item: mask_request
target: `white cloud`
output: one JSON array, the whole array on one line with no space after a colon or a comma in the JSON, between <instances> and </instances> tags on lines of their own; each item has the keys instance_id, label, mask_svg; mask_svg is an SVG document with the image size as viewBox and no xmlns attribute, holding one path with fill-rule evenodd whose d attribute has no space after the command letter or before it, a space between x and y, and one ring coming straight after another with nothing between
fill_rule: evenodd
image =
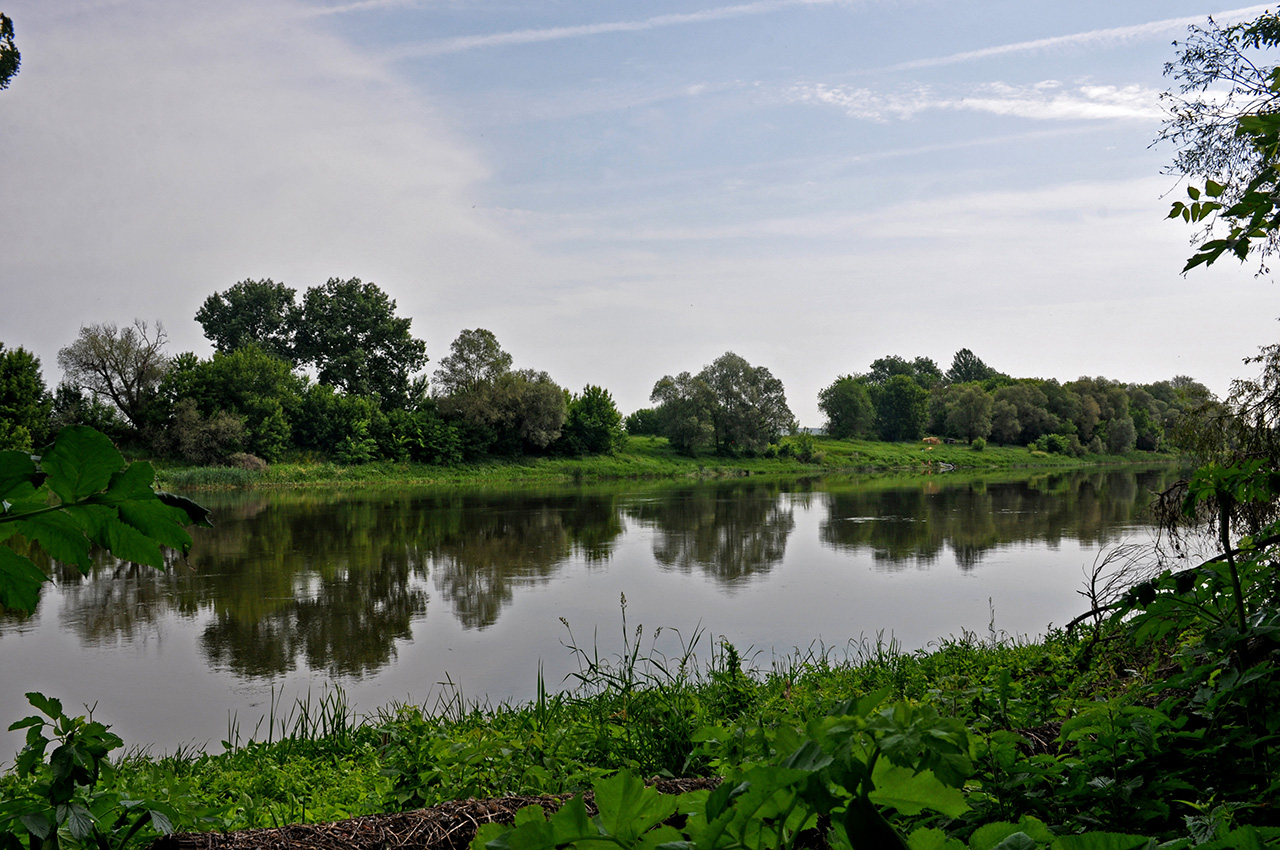
<instances>
[{"instance_id":1,"label":"white cloud","mask_svg":"<svg viewBox=\"0 0 1280 850\"><path fill-rule=\"evenodd\" d=\"M1131 26L1100 29L1072 34L1018 42L936 57L913 60L889 66L886 70L911 70L967 62L1011 54L1048 51L1066 47L1115 47L1136 41L1186 32L1188 26L1205 23L1208 14L1189 17L1170 18ZM1212 17L1220 23L1227 24L1252 18L1271 8L1271 5L1257 5L1213 13Z\"/></svg>"},{"instance_id":2,"label":"white cloud","mask_svg":"<svg viewBox=\"0 0 1280 850\"><path fill-rule=\"evenodd\" d=\"M547 266L531 261L527 246L494 226L475 206L474 188L490 174L486 163L464 146L445 115L371 59L298 17L299 6L289 0L241 0L213 5L138 0L126 3L30 3L6 10L19 22L24 68L4 95L0 161L5 163L5 203L0 210L5 249L0 259L0 340L36 351L53 381L55 354L84 323L163 318L178 350L205 347L192 317L204 297L247 277L273 277L301 290L335 276L374 279L398 300L403 315L416 316L414 330L432 340L430 321L445 323L441 336L457 333L449 309L481 299L512 279L539 279Z\"/></svg>"},{"instance_id":3,"label":"white cloud","mask_svg":"<svg viewBox=\"0 0 1280 850\"><path fill-rule=\"evenodd\" d=\"M855 86L832 86L820 83L799 84L784 91L781 99L791 102L833 107L856 119L880 123L910 119L929 110L972 111L1038 120L1159 120L1165 115L1159 104L1159 91L1141 86L1081 85L1068 90L1053 80L1031 85L1015 86L998 82L972 88L963 95L942 95L927 87L886 94Z\"/></svg>"}]
</instances>

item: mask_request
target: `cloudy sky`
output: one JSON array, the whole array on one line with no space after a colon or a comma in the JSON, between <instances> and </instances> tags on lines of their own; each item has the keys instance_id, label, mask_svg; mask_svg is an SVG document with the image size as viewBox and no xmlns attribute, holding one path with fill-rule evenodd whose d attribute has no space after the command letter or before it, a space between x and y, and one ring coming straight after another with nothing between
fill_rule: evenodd
<instances>
[{"instance_id":1,"label":"cloudy sky","mask_svg":"<svg viewBox=\"0 0 1280 850\"><path fill-rule=\"evenodd\" d=\"M643 405L661 375L697 369L729 349L780 376L802 424L818 425L817 390L885 354L933 357L944 369L963 346L1006 373L1068 380L1087 373L1140 383L1189 373L1221 394L1248 354L1277 337L1280 295L1274 283L1230 262L1182 278L1189 228L1163 219L1180 181L1161 172L1173 151L1150 145L1161 123L1162 68L1190 22L1251 18L1266 8L1207 4L1201 0L781 0L620 3L578 0L57 0L9 0L24 65L0 104L0 341L38 353L51 387L59 378L55 356L84 323L162 321L173 351L210 351L193 316L205 297L247 278L271 278L302 290L332 277L372 279L389 292L437 362L462 328L489 327L521 366L542 369L573 390L591 382L609 387L625 413Z\"/></svg>"}]
</instances>

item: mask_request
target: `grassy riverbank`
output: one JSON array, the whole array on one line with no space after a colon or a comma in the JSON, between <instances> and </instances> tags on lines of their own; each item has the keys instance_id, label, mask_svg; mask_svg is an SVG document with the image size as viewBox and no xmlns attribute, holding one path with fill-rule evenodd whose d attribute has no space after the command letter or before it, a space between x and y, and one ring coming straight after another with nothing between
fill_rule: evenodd
<instances>
[{"instance_id":1,"label":"grassy riverbank","mask_svg":"<svg viewBox=\"0 0 1280 850\"><path fill-rule=\"evenodd\" d=\"M982 470L1040 467L1065 468L1116 463L1155 462L1174 459L1170 456L1136 451L1124 456L1090 455L1082 458L1032 451L1025 447L989 446L978 452L965 445L941 445L928 448L917 443L893 443L813 438L813 451L804 461L793 452L775 457L725 457L706 452L692 458L675 452L662 437L631 437L625 449L615 455L574 458L542 458L498 459L447 467L406 463L380 462L358 465L301 459L279 463L257 472L226 467L160 467L158 475L160 485L174 488L263 487L323 485L428 483L443 484L499 483L716 477L751 475L800 475L889 470L929 473L948 468ZM782 445L795 444L788 437Z\"/></svg>"},{"instance_id":2,"label":"grassy riverbank","mask_svg":"<svg viewBox=\"0 0 1280 850\"><path fill-rule=\"evenodd\" d=\"M730 776L752 765L772 765L805 738L830 734L829 712L849 714L854 699L864 719L845 718L900 763L922 767L934 751L933 773L958 777L949 815L902 805L892 822L901 832L929 828L944 836L928 847L994 847L977 839L994 824L1018 822L1021 830L1045 835L1104 830L1159 836L1211 835L1217 826L1275 821L1274 788L1254 785L1266 772L1276 744L1241 728L1220 698L1241 683L1219 686L1215 717L1228 723L1205 723L1203 696L1164 687L1191 659L1166 654L1173 641L1138 646L1115 630L1101 642L1057 632L1038 642L998 640L968 634L939 642L929 651L909 653L881 643L852 644L840 652L812 652L757 670L726 644L671 659L632 652L604 664L584 650L575 692L553 695L540 686L538 699L525 705L478 706L444 698L434 707L393 706L357 718L336 691L279 711L256 731L231 728L222 754L187 751L161 757L136 752L105 770L95 792L103 799L144 800L180 830L231 830L399 811L470 797L579 791L613 771L681 776ZM0 779L0 799L17 800L30 793L30 782L11 770ZM100 706L97 719L110 722L110 706ZM135 845L153 833L148 825L135 836ZM1255 706L1251 723L1267 725Z\"/></svg>"}]
</instances>

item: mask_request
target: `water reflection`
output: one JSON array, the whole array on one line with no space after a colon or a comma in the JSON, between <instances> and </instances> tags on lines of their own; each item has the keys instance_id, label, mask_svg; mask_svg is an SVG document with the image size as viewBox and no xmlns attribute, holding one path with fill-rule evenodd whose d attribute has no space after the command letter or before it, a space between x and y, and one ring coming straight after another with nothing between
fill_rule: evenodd
<instances>
[{"instance_id":1,"label":"water reflection","mask_svg":"<svg viewBox=\"0 0 1280 850\"><path fill-rule=\"evenodd\" d=\"M796 526L792 506L780 500L781 484L732 483L679 488L628 506L628 517L657 531L653 543L654 558L661 568L687 574L698 571L725 587L733 587L769 571L783 561L788 537Z\"/></svg>"},{"instance_id":2,"label":"water reflection","mask_svg":"<svg viewBox=\"0 0 1280 850\"><path fill-rule=\"evenodd\" d=\"M1149 505L1155 492L1168 485L1174 474L1170 469L1134 473L1130 470L1046 474L1019 481L990 483L982 479L949 482L930 478L913 486L879 491L860 486L833 487L826 495L827 518L820 526L821 541L834 549L852 552L869 551L877 564L886 569L930 566L949 548L962 571L974 569L989 551L1008 544L1038 542L1055 549L1065 537L1099 547L1115 542L1118 528L1136 521Z\"/></svg>"},{"instance_id":3,"label":"water reflection","mask_svg":"<svg viewBox=\"0 0 1280 850\"><path fill-rule=\"evenodd\" d=\"M702 577L723 593L762 584L778 571L805 566L787 552L802 515L823 546L838 553L867 554L885 571L943 563L949 549L960 570L972 571L997 547L1033 542L1053 548L1066 538L1095 546L1113 542L1175 473L1122 470L1044 475L1018 480L945 478L847 481L821 480L601 486L551 490L374 492L299 491L213 494L202 497L215 512L216 528L200 530L190 560L173 559L166 573L99 558L90 577L56 564L58 626L86 648L144 642L170 622L191 630L207 665L242 679L272 678L296 670L324 671L332 676L367 677L391 665L427 617L447 618L465 631L480 632L496 625L524 589L608 569L629 530L655 570ZM28 617L0 616L0 638L29 629Z\"/></svg>"},{"instance_id":4,"label":"water reflection","mask_svg":"<svg viewBox=\"0 0 1280 850\"><path fill-rule=\"evenodd\" d=\"M509 493L500 495L462 496L440 511L445 527L431 548L435 585L456 617L466 629L483 629L494 624L505 606L512 601L515 588L547 582L574 556L596 567L608 561L624 528L614 493L575 493L559 496Z\"/></svg>"}]
</instances>

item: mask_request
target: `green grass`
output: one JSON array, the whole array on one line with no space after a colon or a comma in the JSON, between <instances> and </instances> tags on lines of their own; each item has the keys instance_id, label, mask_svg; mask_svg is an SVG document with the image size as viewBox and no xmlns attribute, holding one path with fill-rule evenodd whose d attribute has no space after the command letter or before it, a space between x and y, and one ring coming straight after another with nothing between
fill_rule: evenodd
<instances>
[{"instance_id":1,"label":"green grass","mask_svg":"<svg viewBox=\"0 0 1280 850\"><path fill-rule=\"evenodd\" d=\"M942 470L944 464L963 470L1079 467L1102 464L1172 461L1171 455L1134 452L1124 456L1091 455L1080 459L1031 451L1025 447L991 446L977 452L964 445L945 445L929 448L917 443L891 443L815 438L818 458L808 463L793 457L722 457L706 451L692 458L676 453L662 437L631 437L625 450L615 455L578 458L539 458L495 459L449 467L384 461L358 465L343 465L328 461L275 463L261 473L222 467L159 467L158 476L161 486L186 489L328 485L367 485L421 483L444 484L550 482L678 478L706 478L757 475L788 476L876 471L930 473Z\"/></svg>"},{"instance_id":2,"label":"green grass","mask_svg":"<svg viewBox=\"0 0 1280 850\"><path fill-rule=\"evenodd\" d=\"M135 751L104 774L102 786L117 794L166 799L183 813L175 825L182 830L233 830L401 811L461 798L579 791L618 769L641 775L719 775L785 756L801 730L870 693L887 704L902 702L954 719L969 729L971 775L964 787L970 810L960 819L927 822L964 841L983 825L1032 815L1061 833L1110 830L1175 837L1185 833L1184 816L1212 809L1224 817L1256 807L1265 823L1268 790L1229 785L1240 763L1239 740L1183 711L1189 694L1164 695L1174 641L1139 649L1118 629L1100 643L1058 631L1038 641L965 633L912 653L879 639L813 649L761 666L761 658L744 658L730 645L706 646L700 630L669 655L641 650L640 632L615 657L601 658L593 648L577 648L579 670L568 692L554 693L538 678L538 697L525 704L468 703L456 692L431 706L393 705L358 718L337 690L285 710L273 702L270 716L246 739L232 723L224 753L189 751L161 757ZM0 797L20 793L25 781L12 770L0 776ZM109 723L109 705L96 712ZM903 829L922 824L907 818Z\"/></svg>"}]
</instances>

